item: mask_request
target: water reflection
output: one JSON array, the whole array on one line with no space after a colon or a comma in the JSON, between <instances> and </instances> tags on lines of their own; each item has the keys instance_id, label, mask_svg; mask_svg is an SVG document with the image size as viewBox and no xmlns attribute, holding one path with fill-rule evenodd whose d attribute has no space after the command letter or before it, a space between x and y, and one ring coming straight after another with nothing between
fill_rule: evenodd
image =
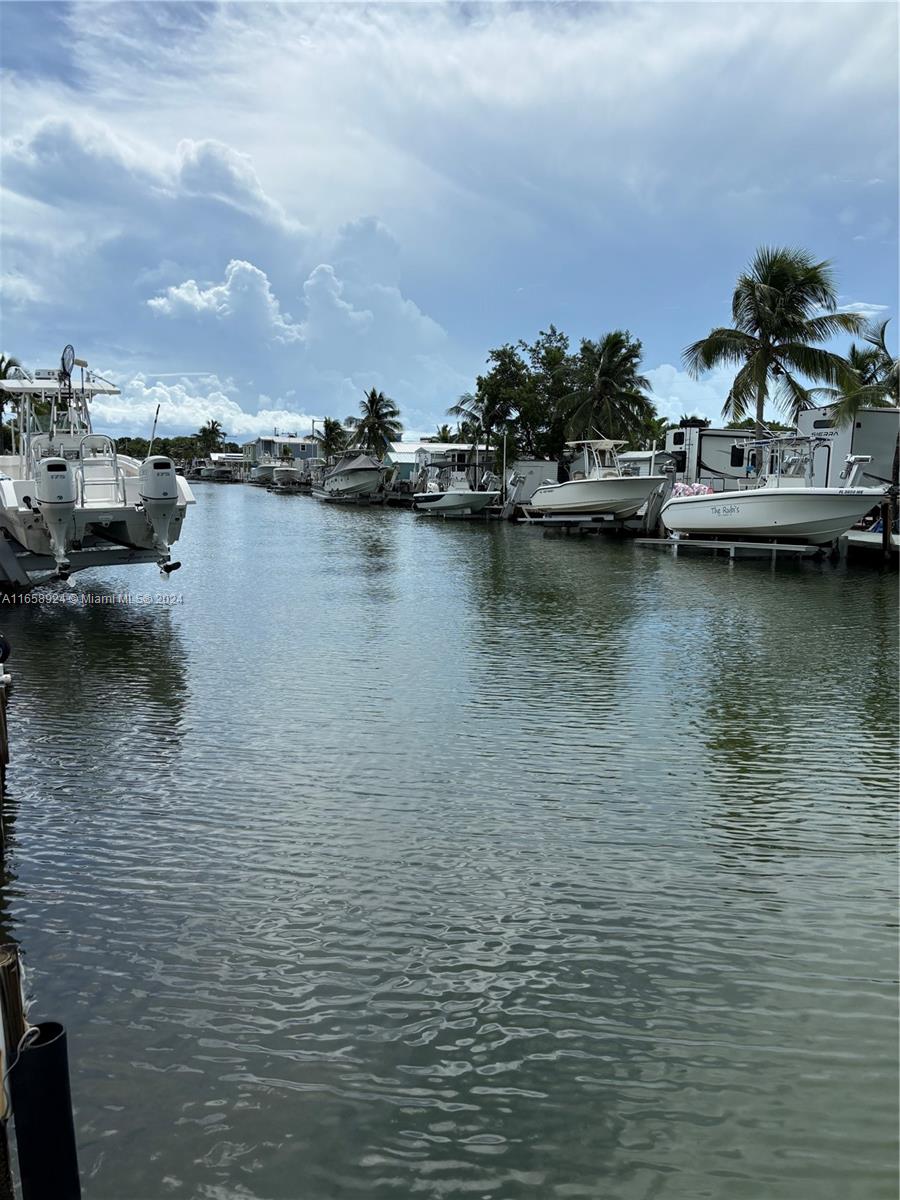
<instances>
[{"instance_id":1,"label":"water reflection","mask_svg":"<svg viewBox=\"0 0 900 1200\"><path fill-rule=\"evenodd\" d=\"M782 1200L886 1194L892 1168L892 940L883 925L891 883L890 724L897 690L883 668L897 642L876 577L734 570L723 563L671 560L598 540L543 539L533 530L421 520L406 512L345 510L300 498L288 506L255 489L225 488L207 497L184 536L183 604L169 611L50 614L12 634L29 721L18 725L16 867L11 904L43 1009L66 1019L72 1038L81 1155L91 1200L169 1196L534 1196L696 1197L764 1194ZM51 695L58 661L69 703Z\"/></svg>"}]
</instances>

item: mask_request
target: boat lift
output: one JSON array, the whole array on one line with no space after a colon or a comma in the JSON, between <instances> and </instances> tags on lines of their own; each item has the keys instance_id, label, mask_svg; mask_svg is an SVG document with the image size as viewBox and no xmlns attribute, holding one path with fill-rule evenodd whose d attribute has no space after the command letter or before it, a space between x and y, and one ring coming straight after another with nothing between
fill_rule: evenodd
<instances>
[{"instance_id":1,"label":"boat lift","mask_svg":"<svg viewBox=\"0 0 900 1200\"><path fill-rule=\"evenodd\" d=\"M682 551L706 553L713 556L724 555L733 561L738 558L769 558L774 566L779 555L788 558L825 557L828 553L828 546L768 541L738 541L712 538L702 539L669 536L665 538L636 538L634 544L641 547L670 552L673 558L677 558Z\"/></svg>"}]
</instances>

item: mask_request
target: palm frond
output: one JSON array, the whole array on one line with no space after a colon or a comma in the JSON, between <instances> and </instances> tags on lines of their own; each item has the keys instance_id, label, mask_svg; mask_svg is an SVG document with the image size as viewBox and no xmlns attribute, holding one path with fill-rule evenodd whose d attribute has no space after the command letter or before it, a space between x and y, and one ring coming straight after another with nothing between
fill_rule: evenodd
<instances>
[{"instance_id":1,"label":"palm frond","mask_svg":"<svg viewBox=\"0 0 900 1200\"><path fill-rule=\"evenodd\" d=\"M744 363L759 347L758 339L739 329L723 327L712 329L706 337L686 347L682 354L682 360L689 375L697 379L701 374L715 366Z\"/></svg>"},{"instance_id":2,"label":"palm frond","mask_svg":"<svg viewBox=\"0 0 900 1200\"><path fill-rule=\"evenodd\" d=\"M740 421L747 417L756 398L756 384L755 357L744 364L736 375L722 408L722 417L734 421Z\"/></svg>"},{"instance_id":3,"label":"palm frond","mask_svg":"<svg viewBox=\"0 0 900 1200\"><path fill-rule=\"evenodd\" d=\"M777 347L778 360L787 368L792 368L811 380L852 389L856 381L849 363L841 356L831 351L797 342L786 342Z\"/></svg>"},{"instance_id":4,"label":"palm frond","mask_svg":"<svg viewBox=\"0 0 900 1200\"><path fill-rule=\"evenodd\" d=\"M778 377L774 393L774 399L779 408L795 425L800 412L815 406L811 391L803 386L790 372L782 369Z\"/></svg>"},{"instance_id":5,"label":"palm frond","mask_svg":"<svg viewBox=\"0 0 900 1200\"><path fill-rule=\"evenodd\" d=\"M865 320L859 314L835 312L823 314L805 319L796 332L797 339L812 342L825 342L838 335L847 333L858 334L865 330Z\"/></svg>"}]
</instances>

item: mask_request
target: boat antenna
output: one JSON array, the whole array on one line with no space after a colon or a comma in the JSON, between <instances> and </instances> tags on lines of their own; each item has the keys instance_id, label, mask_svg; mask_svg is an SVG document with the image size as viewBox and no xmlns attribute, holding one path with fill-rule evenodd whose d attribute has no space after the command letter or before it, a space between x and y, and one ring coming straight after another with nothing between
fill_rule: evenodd
<instances>
[{"instance_id":1,"label":"boat antenna","mask_svg":"<svg viewBox=\"0 0 900 1200\"><path fill-rule=\"evenodd\" d=\"M160 408L160 404L157 404L150 440L147 453L148 457L151 455L153 443L155 439L157 425Z\"/></svg>"}]
</instances>

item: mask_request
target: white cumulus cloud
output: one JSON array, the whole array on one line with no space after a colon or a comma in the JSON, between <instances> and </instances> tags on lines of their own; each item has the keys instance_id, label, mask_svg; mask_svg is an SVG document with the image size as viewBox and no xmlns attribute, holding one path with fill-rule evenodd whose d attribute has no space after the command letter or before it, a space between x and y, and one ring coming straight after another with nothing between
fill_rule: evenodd
<instances>
[{"instance_id":1,"label":"white cumulus cloud","mask_svg":"<svg viewBox=\"0 0 900 1200\"><path fill-rule=\"evenodd\" d=\"M302 327L293 323L282 312L265 273L251 263L241 260L232 260L227 265L223 283L203 288L193 278L166 289L162 295L151 299L146 303L153 311L168 317L207 315L223 320L241 322L244 336L262 334L267 338L283 343L298 341L303 337Z\"/></svg>"},{"instance_id":2,"label":"white cumulus cloud","mask_svg":"<svg viewBox=\"0 0 900 1200\"><path fill-rule=\"evenodd\" d=\"M298 433L309 432L314 416L293 407L282 406L265 395L259 397L262 405L257 412L247 412L233 395L234 384L213 375L192 379L184 377L173 383L162 383L139 374L120 382L120 396L98 396L91 405L95 428L118 435L149 436L158 404L160 408L158 430L160 437L193 434L210 419L218 421L226 432L228 439L241 443L276 429Z\"/></svg>"}]
</instances>

